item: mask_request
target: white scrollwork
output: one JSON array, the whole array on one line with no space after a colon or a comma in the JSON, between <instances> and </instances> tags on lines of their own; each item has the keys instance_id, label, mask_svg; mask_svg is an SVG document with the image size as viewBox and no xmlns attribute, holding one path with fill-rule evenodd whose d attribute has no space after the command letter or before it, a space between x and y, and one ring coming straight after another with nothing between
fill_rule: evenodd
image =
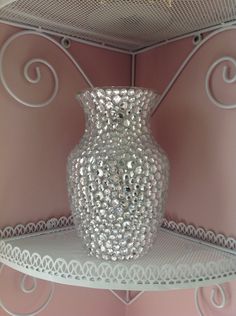
<instances>
[{"instance_id":1,"label":"white scrollwork","mask_svg":"<svg viewBox=\"0 0 236 316\"><path fill-rule=\"evenodd\" d=\"M205 85L207 95L213 104L220 108L227 109L235 109L236 107L236 103L232 104L224 104L218 100L216 98L213 94L210 86L211 84L211 78L214 71L220 64L227 62L232 64L235 68L236 70L236 61L235 59L231 57L226 56L219 59L212 64L209 69L206 76ZM223 68L222 72L222 76L225 83L230 84L236 83L236 73L231 79L229 76L229 66L225 65Z\"/></svg>"},{"instance_id":2,"label":"white scrollwork","mask_svg":"<svg viewBox=\"0 0 236 316\"><path fill-rule=\"evenodd\" d=\"M135 264L130 266L125 264L120 263L116 265L105 262L96 262L88 259L86 253L84 259L74 259L66 261L63 256L57 258L51 257L49 253L43 256L35 250L35 252L31 252L26 249L22 249L14 245L14 239L21 239L21 236L26 234L30 235L55 234L54 237L59 240L65 237L69 240L73 240L75 232L73 226L73 217L53 218L47 221L41 221L37 223L30 223L26 225L17 225L15 228L11 227L7 227L0 231L0 235L3 239L0 242L0 261L6 264L19 268L24 274L26 269L33 276L47 279L50 275L50 280L70 284L81 285L86 283L86 286L95 284L99 287L112 289L149 290L173 287L178 288L195 287L200 283L206 285L214 284L219 278L221 282L235 279L236 273L235 258L230 254L222 253L222 259L199 262L189 264L188 262L169 263L164 265L160 264ZM162 233L165 243L169 240L170 244L173 237L167 230L167 229L187 236L182 239L181 249L185 249L185 239L191 236L199 240L203 240L207 241L209 246L211 242L230 248L224 251L235 253L236 240L232 238L228 239L220 234L221 238L213 232L209 233L200 228L197 229L191 225L164 220L163 224ZM202 251L203 259L206 252Z\"/></svg>"},{"instance_id":3,"label":"white scrollwork","mask_svg":"<svg viewBox=\"0 0 236 316\"><path fill-rule=\"evenodd\" d=\"M114 264L109 262L101 262L87 258L87 253L81 254L79 258L66 261L63 256L55 258L49 254L43 255L36 251L32 252L14 245L14 240L0 240L0 261L23 271L27 270L33 276L56 281L65 284L69 284L89 286L94 286L109 289L150 290L173 288L179 288L194 287L198 284L210 285L215 283L216 279L224 282L235 279L236 273L236 258L232 255L223 253L219 254L220 258L217 261L209 259L205 261L205 256L207 252L202 251L202 261L192 262L185 261L181 262L177 261L167 264L155 263L157 264L139 263L131 265L123 263ZM67 240L73 240L76 231L64 231L58 231L56 235L58 241L66 236ZM165 232L161 237L170 244L173 236ZM185 238L182 239L180 248L185 250Z\"/></svg>"},{"instance_id":4,"label":"white scrollwork","mask_svg":"<svg viewBox=\"0 0 236 316\"><path fill-rule=\"evenodd\" d=\"M2 299L0 299L0 307L7 313L12 316L34 316L38 314L42 311L48 306L51 301L53 297L55 287L54 283L51 283L50 281L51 288L47 297L45 301L36 309L32 312L28 313L17 313L11 310L3 303ZM26 294L30 294L36 291L37 287L37 279L33 277L31 277L27 275L22 275L21 279L20 280L20 288L22 292ZM31 287L27 287L26 284L27 277L28 279L29 277L32 281L32 285ZM0 267L0 274L3 269L4 265L2 264Z\"/></svg>"},{"instance_id":5,"label":"white scrollwork","mask_svg":"<svg viewBox=\"0 0 236 316\"><path fill-rule=\"evenodd\" d=\"M39 58L34 58L30 60L25 64L24 69L24 76L25 80L32 84L38 84L41 79L41 73L40 69L38 65L40 64L46 66L50 71L53 77L54 83L53 91L48 99L42 102L36 103L30 103L23 100L16 95L12 90L6 81L3 69L3 62L6 51L9 47L13 41L20 37L28 35L32 35L41 37L45 38L52 43L62 50L63 52L70 60L81 74L89 86L93 87L91 82L85 73L80 66L65 48L59 43L55 40L48 36L44 34L31 31L23 31L18 33L17 33L10 37L3 45L0 52L0 78L3 85L7 92L18 102L26 106L31 107L43 107L49 105L55 98L59 90L59 83L58 76L55 70L51 64L44 60ZM35 67L35 78L32 78L29 73L29 69L34 65Z\"/></svg>"},{"instance_id":6,"label":"white scrollwork","mask_svg":"<svg viewBox=\"0 0 236 316\"><path fill-rule=\"evenodd\" d=\"M23 292L26 293L30 293L34 292L37 286L37 282L36 278L29 277L32 279L32 285L31 287L27 287L26 285L26 281L29 276L25 274L26 275L22 275L20 283L20 287Z\"/></svg>"},{"instance_id":7,"label":"white scrollwork","mask_svg":"<svg viewBox=\"0 0 236 316\"><path fill-rule=\"evenodd\" d=\"M122 303L126 305L130 305L134 303L144 292L144 291L137 292L136 294L131 297L131 291L121 291L126 293L124 294L126 295L120 295L120 291L110 290L111 293L113 293L113 295L119 299Z\"/></svg>"},{"instance_id":8,"label":"white scrollwork","mask_svg":"<svg viewBox=\"0 0 236 316\"><path fill-rule=\"evenodd\" d=\"M70 227L74 225L73 220L73 216L71 215L67 217L65 216L58 218L50 218L49 220L45 221L42 220L36 223L31 222L25 225L19 224L14 227L8 226L1 230L0 228L0 238L2 239L15 237L13 238L16 238L26 234L45 232L49 232L52 230L54 231L59 228L70 229Z\"/></svg>"},{"instance_id":9,"label":"white scrollwork","mask_svg":"<svg viewBox=\"0 0 236 316\"><path fill-rule=\"evenodd\" d=\"M212 288L210 298L210 302L214 308L219 309L223 309L226 305L227 303L225 291L222 285L217 284ZM195 289L195 304L198 312L200 316L204 316L204 314L200 305L199 300L199 294L201 289L203 288L199 287ZM217 302L216 298L217 294L218 293L219 293L221 302Z\"/></svg>"},{"instance_id":10,"label":"white scrollwork","mask_svg":"<svg viewBox=\"0 0 236 316\"><path fill-rule=\"evenodd\" d=\"M161 96L152 115L154 115L159 107L170 91L178 79L192 59L201 48L204 45L211 39L215 37L215 36L224 32L230 31L236 29L236 26L228 26L230 27L221 28L211 33L199 42L199 44L192 50L184 61L179 68L167 86ZM226 61L227 58L230 63L231 61L235 67L236 63L234 59L230 57L223 57L214 63L210 68L207 75L205 83L206 87L206 92L208 88L208 90L207 94L212 102L219 107L225 109L231 109L236 108L236 104L227 105L223 104L222 104L213 97L210 91L209 80L213 69L217 66L219 62ZM223 71L223 78L226 83L235 83L236 81L236 76L231 79L228 77L226 69L224 70Z\"/></svg>"},{"instance_id":11,"label":"white scrollwork","mask_svg":"<svg viewBox=\"0 0 236 316\"><path fill-rule=\"evenodd\" d=\"M162 227L168 230L184 235L214 244L218 246L236 251L236 240L233 236L229 237L222 234L217 234L213 231L209 230L208 231L201 227L196 227L193 225L188 225L182 222L177 223L164 217L162 224ZM0 230L0 238L2 239L16 237L27 234L50 231L63 228L66 229L72 229L74 224L72 215L68 216L64 216L59 218L50 218L49 220L45 221L42 220L36 223L29 223L25 225L19 224L14 227L8 226Z\"/></svg>"},{"instance_id":12,"label":"white scrollwork","mask_svg":"<svg viewBox=\"0 0 236 316\"><path fill-rule=\"evenodd\" d=\"M193 225L186 225L185 223L181 222L177 223L171 220L164 218L162 223L162 227L171 231L188 236L188 237L195 238L198 240L200 240L222 247L233 250L234 252L236 249L236 239L233 237L228 237L222 234L217 234L209 229L208 231L201 227L196 227Z\"/></svg>"}]
</instances>

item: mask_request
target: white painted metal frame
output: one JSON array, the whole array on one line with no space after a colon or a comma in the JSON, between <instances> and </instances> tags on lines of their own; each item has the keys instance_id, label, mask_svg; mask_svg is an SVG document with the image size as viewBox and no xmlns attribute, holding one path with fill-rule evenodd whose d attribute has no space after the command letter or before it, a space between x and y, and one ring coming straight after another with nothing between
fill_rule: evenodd
<instances>
[{"instance_id":1,"label":"white painted metal frame","mask_svg":"<svg viewBox=\"0 0 236 316\"><path fill-rule=\"evenodd\" d=\"M40 27L41 31L52 34L66 34L78 41L83 40L100 45L104 45L108 48L119 47L118 49L128 52L133 52L158 42L159 46L167 41L171 41L189 36L202 30L208 32L216 29L224 25L232 25L236 20L235 0L211 0L207 1L203 0L190 1L174 0L173 5L169 7L165 4L165 0L160 0L148 1L144 0L138 1L121 0L113 1L100 0L87 3L82 3L82 1L61 1L56 5L53 0L40 0L33 2L30 0L1 0L0 5L0 15L3 22L13 24L23 25L32 29L36 29Z\"/></svg>"},{"instance_id":2,"label":"white painted metal frame","mask_svg":"<svg viewBox=\"0 0 236 316\"><path fill-rule=\"evenodd\" d=\"M7 313L12 316L33 316L38 314L42 312L50 303L54 295L55 285L54 283L50 282L50 290L46 299L39 307L32 312L24 313L19 314L19 313L12 311L9 307L5 305L1 298L0 299L0 307ZM26 274L22 274L21 276L20 283L20 289L23 293L27 294L31 294L37 290L37 279L33 277L31 277ZM27 278L31 278L32 282L32 286L28 288L26 284L26 282ZM3 263L0 267L0 275L4 267Z\"/></svg>"},{"instance_id":3,"label":"white painted metal frame","mask_svg":"<svg viewBox=\"0 0 236 316\"><path fill-rule=\"evenodd\" d=\"M27 30L29 30L52 36L55 36L61 38L66 38L79 43L89 45L89 46L101 48L106 50L125 54L130 55L132 52L129 50L127 50L119 48L112 47L103 43L99 43L81 39L73 37L74 36L65 35L55 31L52 31L46 30L40 27L28 26L27 26ZM18 23L7 21L0 19L0 23L19 28L25 30L26 26Z\"/></svg>"},{"instance_id":4,"label":"white painted metal frame","mask_svg":"<svg viewBox=\"0 0 236 316\"><path fill-rule=\"evenodd\" d=\"M216 285L212 287L210 297L210 305L216 309L222 309L227 306L228 301L226 295L225 289L224 289L223 285L216 284ZM131 298L131 296L130 291L126 291L125 299L116 292L117 291L111 290L112 293L124 304L128 306L129 305L133 304L139 297L145 293L144 291L141 291L135 295ZM199 296L204 297L203 288L198 286L195 290L194 295L194 300L197 311L199 315L200 316L205 316L202 310L202 308L199 301ZM217 301L216 297L218 297L217 294L220 295L221 302L219 304Z\"/></svg>"},{"instance_id":5,"label":"white painted metal frame","mask_svg":"<svg viewBox=\"0 0 236 316\"><path fill-rule=\"evenodd\" d=\"M149 291L155 291L175 289L192 288L199 286L207 286L230 281L236 279L236 251L205 244L190 237L184 238L165 229L160 229L158 239L147 255L137 261L119 262L115 263L99 260L88 255L76 233L74 226L62 229L30 234L7 239L0 242L0 261L16 270L44 280L50 280L62 284L114 290Z\"/></svg>"},{"instance_id":6,"label":"white painted metal frame","mask_svg":"<svg viewBox=\"0 0 236 316\"><path fill-rule=\"evenodd\" d=\"M228 302L226 296L225 290L223 286L218 284L212 288L210 296L210 302L213 308L214 307L216 309L222 309L226 306ZM203 288L196 288L195 290L194 299L196 308L199 314L199 316L204 316L204 314L200 305L199 300L199 295L201 291L202 293ZM219 292L221 301L220 303L217 302L216 297Z\"/></svg>"},{"instance_id":7,"label":"white painted metal frame","mask_svg":"<svg viewBox=\"0 0 236 316\"><path fill-rule=\"evenodd\" d=\"M60 48L63 52L69 59L81 74L86 81L90 87L93 87L92 83L83 70L68 51L62 46L66 45L62 42L62 44L58 43L57 41L46 35L41 33L36 33L33 31L24 31L15 34L8 39L3 45L0 52L0 75L1 81L3 85L6 90L10 95L12 97L18 102L26 106L31 107L43 107L48 105L52 103L56 96L59 90L59 83L58 76L53 66L43 59L37 58L32 59L27 62L24 67L24 77L28 82L32 84L36 84L40 82L41 78L41 74L39 66L35 66L35 78L31 78L29 74L29 70L32 65L39 64L47 66L53 75L54 83L53 93L51 95L46 101L39 103L30 103L23 100L18 97L11 89L7 83L4 75L3 66L3 62L5 54L7 50L10 46L13 41L20 37L23 37L28 35L32 35L45 38L49 41L53 43L56 47Z\"/></svg>"},{"instance_id":8,"label":"white painted metal frame","mask_svg":"<svg viewBox=\"0 0 236 316\"><path fill-rule=\"evenodd\" d=\"M0 0L0 8L2 8L7 5L17 0Z\"/></svg>"},{"instance_id":9,"label":"white painted metal frame","mask_svg":"<svg viewBox=\"0 0 236 316\"><path fill-rule=\"evenodd\" d=\"M131 291L125 291L125 297L121 296L118 292L114 290L110 290L122 303L128 306L129 305L133 304L144 292L145 291L141 291L137 293L137 294L132 297L131 295L132 295Z\"/></svg>"},{"instance_id":10,"label":"white painted metal frame","mask_svg":"<svg viewBox=\"0 0 236 316\"><path fill-rule=\"evenodd\" d=\"M59 87L58 76L54 68L45 60L38 58L32 59L27 62L24 67L24 79L33 84L36 84L40 82L41 76L39 65L40 63L48 67L52 74L54 79L54 87L52 95L45 101L40 103L29 103L19 98L11 89L7 83L4 75L3 66L4 57L11 44L15 39L32 34L36 36L46 38L56 46L61 49L64 53L71 61L86 81L90 87L94 86L79 64L67 50L65 47L65 38L59 43L47 35L40 32L28 31L22 31L11 36L3 45L0 52L0 78L4 87L11 96L18 102L26 106L33 107L42 107L50 104L57 95ZM232 57L228 56L224 56L213 63L207 72L205 82L206 93L211 102L218 107L225 109L232 109L236 108L236 104L225 104L221 102L215 97L211 88L211 79L215 69L221 64L228 62L224 66L222 75L223 79L226 84L232 84L236 82L236 74L231 78L228 76L229 62L236 68L236 60ZM177 80L191 60L203 45L212 38L221 33L236 29L236 25L231 27L223 28L212 33L205 38L195 47L184 61L162 94L156 107L156 110L165 98ZM136 56L141 53L131 53L131 86L135 85L135 70L136 62L135 64ZM29 68L37 63L35 70L35 78L31 78L29 74Z\"/></svg>"},{"instance_id":11,"label":"white painted metal frame","mask_svg":"<svg viewBox=\"0 0 236 316\"><path fill-rule=\"evenodd\" d=\"M15 227L7 227L0 231L0 237L9 241L19 239L24 235L32 236L36 233L39 237L43 233L53 234L61 230L70 231L73 227L73 220L72 215L68 217L62 217L58 219L54 218L50 219L47 221L41 221L35 224L33 222L26 225L18 225ZM211 231L206 231L202 228L196 228L192 225L187 225L183 223L176 223L165 219L162 225L163 229L172 231L185 236L186 238L200 242L205 241L211 242L214 247L218 247L218 249L223 250L222 245L226 247L225 251L236 254L236 239L227 237L221 234L217 235ZM222 286L217 285L212 287L211 304L216 308L223 308L226 304L225 292ZM143 292L138 293L136 296L132 297L129 291L126 291L126 296L119 296L118 291L112 291L112 293L127 305L133 303ZM20 288L24 293L29 294L36 290L37 286L37 281L33 278L37 275L32 274L33 287L26 289L25 280L26 277L22 276L20 283ZM46 308L53 295L53 287L47 297L44 304L38 308L33 313L25 314L27 316L34 315ZM199 314L202 315L201 308L199 301L199 294L202 294L200 289L196 288L195 295L196 307L199 311ZM0 306L11 315L16 316L20 315L12 311L0 301ZM216 301L216 288L219 291L223 301L219 304ZM10 249L7 244L2 243L1 247L5 248L6 254L10 254ZM17 260L21 257L20 250L19 248L17 251ZM30 255L29 253L27 256L27 261L32 262ZM45 256L45 269L48 269L48 265ZM27 269L21 269L22 273L27 273ZM52 274L49 274L51 280L55 279ZM41 265L37 260L37 270ZM70 283L73 284L72 279L69 279ZM202 282L196 282L196 286ZM58 272L61 271L59 267ZM58 264L60 263L57 259ZM34 252L33 256L35 256Z\"/></svg>"},{"instance_id":12,"label":"white painted metal frame","mask_svg":"<svg viewBox=\"0 0 236 316\"><path fill-rule=\"evenodd\" d=\"M93 87L92 83L80 66L68 52L66 49L66 45L64 39L60 44L55 40L41 32L27 31L23 31L14 35L7 40L0 51L0 76L2 84L11 96L18 102L24 105L32 107L42 107L50 104L56 96L58 91L58 77L55 70L47 61L40 59L32 59L27 62L24 67L24 79L33 84L38 84L41 78L39 64L43 64L48 67L53 76L55 85L53 92L49 99L41 103L30 104L18 98L7 84L2 68L5 54L11 43L18 37L30 35L41 36L47 39L61 49L72 62L88 83L90 87ZM236 82L236 75L229 79L228 74L227 67L230 62L236 68L236 62L234 58L227 56L225 56L214 62L208 70L206 75L205 86L207 95L213 104L223 109L232 109L236 108L236 104L223 104L215 97L211 88L211 79L215 69L222 63L226 63L223 69L222 77L225 83L232 84ZM209 40L218 34L224 32L234 29L236 29L236 26L231 26L226 28L220 29L210 34L197 45L183 63L163 93L157 107L160 105L192 58L203 45ZM212 306L216 308L223 308L227 302L224 289L219 284L212 288L211 301ZM205 236L206 240L210 238L217 240L223 241L224 246L234 250L235 244L235 240L231 238L227 239L221 236L216 238L213 232L207 232L206 236L201 233L200 236L196 233L197 238ZM135 85L135 59L137 54L144 52L144 50L134 53L130 53L132 61L131 85ZM22 277L20 288L23 292L28 293L35 291L37 284L35 280L31 289L27 289L25 286L25 276ZM35 315L47 307L53 295L53 287L45 303L32 313L27 315ZM203 316L199 301L199 296L201 289L197 288L195 292L195 302L200 316ZM133 303L134 299L130 300L129 292L127 290L127 294L125 300L118 296L117 292L112 292L126 304ZM35 64L38 64L35 68L35 78L31 78L29 74L29 67ZM2 308L11 315L17 316L20 315L11 311L0 301ZM222 301L219 305L216 301L216 291L218 290L222 298ZM4 233L5 235L7 231L8 236L12 234L12 228L5 228ZM176 227L173 230L180 234L178 223L171 224ZM141 291L135 299L137 299L142 293ZM115 49L114 50L124 53L124 51ZM101 45L97 45L100 47L107 48ZM50 225L54 225L52 220ZM17 229L21 230L23 229L18 227ZM191 228L190 231L196 231ZM153 48L158 46L154 45Z\"/></svg>"},{"instance_id":13,"label":"white painted metal frame","mask_svg":"<svg viewBox=\"0 0 236 316\"><path fill-rule=\"evenodd\" d=\"M221 33L233 30L236 30L236 26L232 26L220 29L210 34L203 39L190 53L184 61L162 94L159 100L155 110L153 115L157 109L165 98L186 67L201 47L205 44L211 39L217 35ZM236 60L232 57L224 56L213 63L208 70L206 75L205 82L205 87L206 93L211 102L218 107L225 109L232 109L236 108L236 104L225 104L217 100L212 91L210 87L211 78L214 71L216 67L220 64L224 62L231 62L235 68L236 66ZM228 66L224 65L222 76L224 81L224 82L228 84L232 84L236 82L236 75L232 78L228 78Z\"/></svg>"}]
</instances>

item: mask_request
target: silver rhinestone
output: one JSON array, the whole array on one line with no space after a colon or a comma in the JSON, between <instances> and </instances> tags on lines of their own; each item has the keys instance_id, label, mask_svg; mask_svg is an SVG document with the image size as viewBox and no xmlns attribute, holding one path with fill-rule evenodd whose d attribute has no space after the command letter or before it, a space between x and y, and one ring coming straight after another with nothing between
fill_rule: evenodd
<instances>
[{"instance_id":1,"label":"silver rhinestone","mask_svg":"<svg viewBox=\"0 0 236 316\"><path fill-rule=\"evenodd\" d=\"M125 127L129 127L130 125L130 120L126 119L125 119L123 123Z\"/></svg>"},{"instance_id":2,"label":"silver rhinestone","mask_svg":"<svg viewBox=\"0 0 236 316\"><path fill-rule=\"evenodd\" d=\"M114 210L115 214L120 215L123 213L123 207L122 206L118 206L114 208Z\"/></svg>"},{"instance_id":3,"label":"silver rhinestone","mask_svg":"<svg viewBox=\"0 0 236 316\"><path fill-rule=\"evenodd\" d=\"M119 204L119 200L115 199L114 199L112 203L113 207L117 207Z\"/></svg>"},{"instance_id":4,"label":"silver rhinestone","mask_svg":"<svg viewBox=\"0 0 236 316\"><path fill-rule=\"evenodd\" d=\"M102 241L106 241L107 239L107 238L106 234L102 233L99 235L99 239Z\"/></svg>"},{"instance_id":5,"label":"silver rhinestone","mask_svg":"<svg viewBox=\"0 0 236 316\"><path fill-rule=\"evenodd\" d=\"M119 95L115 95L117 96L114 96L113 101L117 104L121 101L121 97Z\"/></svg>"},{"instance_id":6,"label":"silver rhinestone","mask_svg":"<svg viewBox=\"0 0 236 316\"><path fill-rule=\"evenodd\" d=\"M139 166L135 169L135 173L137 174L141 174L142 172L142 168L143 167Z\"/></svg>"},{"instance_id":7,"label":"silver rhinestone","mask_svg":"<svg viewBox=\"0 0 236 316\"><path fill-rule=\"evenodd\" d=\"M100 215L104 216L106 214L106 210L104 209L100 209L99 213L100 211Z\"/></svg>"},{"instance_id":8,"label":"silver rhinestone","mask_svg":"<svg viewBox=\"0 0 236 316\"><path fill-rule=\"evenodd\" d=\"M105 244L107 248L111 248L112 246L112 245L111 241L108 240Z\"/></svg>"},{"instance_id":9,"label":"silver rhinestone","mask_svg":"<svg viewBox=\"0 0 236 316\"><path fill-rule=\"evenodd\" d=\"M103 170L102 169L98 169L97 171L97 175L100 177L104 176L103 175Z\"/></svg>"}]
</instances>

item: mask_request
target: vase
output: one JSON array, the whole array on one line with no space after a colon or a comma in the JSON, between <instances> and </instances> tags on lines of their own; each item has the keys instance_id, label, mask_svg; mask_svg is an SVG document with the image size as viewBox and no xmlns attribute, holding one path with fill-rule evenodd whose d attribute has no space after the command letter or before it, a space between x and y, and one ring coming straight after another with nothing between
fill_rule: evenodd
<instances>
[{"instance_id":1,"label":"vase","mask_svg":"<svg viewBox=\"0 0 236 316\"><path fill-rule=\"evenodd\" d=\"M166 155L151 134L149 119L157 103L159 96L154 92L148 89L132 87L107 87L105 88L94 88L78 94L77 98L82 105L86 116L86 129L80 143L70 153L67 166L69 199L76 229L84 244L90 254L105 260L124 260L135 259L146 253L152 246L157 236L158 228L161 224L163 218L164 208L167 193L169 172L169 163Z\"/></svg>"}]
</instances>

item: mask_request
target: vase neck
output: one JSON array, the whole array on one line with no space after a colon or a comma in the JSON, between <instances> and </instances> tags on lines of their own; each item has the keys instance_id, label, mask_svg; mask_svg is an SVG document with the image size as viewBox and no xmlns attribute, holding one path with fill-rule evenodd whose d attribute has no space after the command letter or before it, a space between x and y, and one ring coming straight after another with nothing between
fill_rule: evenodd
<instances>
[{"instance_id":1,"label":"vase neck","mask_svg":"<svg viewBox=\"0 0 236 316\"><path fill-rule=\"evenodd\" d=\"M141 130L146 127L149 118L156 104L159 97L157 94L150 90L138 88L96 88L84 92L79 95L81 102L87 117L87 127L97 129L106 132L117 130L122 130L128 132L131 130Z\"/></svg>"}]
</instances>

